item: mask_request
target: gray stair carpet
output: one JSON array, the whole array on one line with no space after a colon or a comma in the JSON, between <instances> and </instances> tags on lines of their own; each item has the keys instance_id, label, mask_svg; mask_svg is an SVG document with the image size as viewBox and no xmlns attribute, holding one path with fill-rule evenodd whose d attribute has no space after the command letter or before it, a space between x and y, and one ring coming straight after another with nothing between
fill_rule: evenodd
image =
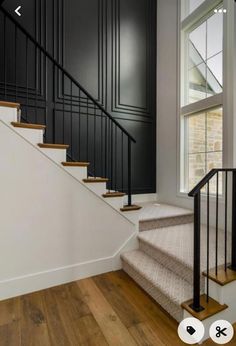
<instances>
[{"instance_id":1,"label":"gray stair carpet","mask_svg":"<svg viewBox=\"0 0 236 346\"><path fill-rule=\"evenodd\" d=\"M178 321L183 320L183 311L181 307L181 303L192 298L192 286L179 276L157 262L152 258L140 250L136 250L121 255L121 257L123 264L123 269L155 300L172 316Z\"/></svg>"},{"instance_id":2,"label":"gray stair carpet","mask_svg":"<svg viewBox=\"0 0 236 346\"><path fill-rule=\"evenodd\" d=\"M193 283L193 223L190 224L178 225L140 233L138 239L139 237L140 250L144 252L163 265L176 273L192 285ZM207 267L207 231L206 227L202 225L201 232L201 271L205 271ZM215 229L210 227L210 259L209 257L210 268L215 268L215 250L216 244ZM224 232L219 229L218 257L218 264L220 265L224 263L224 249L225 245L224 238ZM228 259L230 262L230 246L228 243ZM204 290L204 279L202 276L202 290Z\"/></svg>"},{"instance_id":3,"label":"gray stair carpet","mask_svg":"<svg viewBox=\"0 0 236 346\"><path fill-rule=\"evenodd\" d=\"M139 222L139 230L142 231L152 230L154 229L176 225L184 224L193 222L193 214L191 210L181 208L173 206L163 204L153 203L141 203L142 209L140 213Z\"/></svg>"},{"instance_id":4,"label":"gray stair carpet","mask_svg":"<svg viewBox=\"0 0 236 346\"><path fill-rule=\"evenodd\" d=\"M183 317L183 311L181 307L181 303L192 298L193 294L193 223L188 224L177 225L139 233L139 250L133 251L121 254L123 269L174 318L179 322ZM201 232L201 271L206 270L207 237L206 227L202 225ZM215 246L216 242L215 233L215 229L210 228L210 268L215 267ZM219 248L218 246L219 265L224 263L224 232L219 229ZM202 275L201 286L201 293L204 293L204 278ZM230 247L228 243L228 257L230 261Z\"/></svg>"}]
</instances>

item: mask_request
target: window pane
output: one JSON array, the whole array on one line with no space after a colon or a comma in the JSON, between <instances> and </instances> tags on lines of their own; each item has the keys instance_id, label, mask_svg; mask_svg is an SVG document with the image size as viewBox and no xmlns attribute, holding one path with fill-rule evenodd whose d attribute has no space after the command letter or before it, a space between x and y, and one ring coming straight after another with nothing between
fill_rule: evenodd
<instances>
[{"instance_id":1,"label":"window pane","mask_svg":"<svg viewBox=\"0 0 236 346\"><path fill-rule=\"evenodd\" d=\"M206 161L206 154L204 153L200 154L190 154L188 157L188 171L189 175L188 180L188 190L190 190L195 187L198 182L203 178L206 173L205 165Z\"/></svg>"},{"instance_id":2,"label":"window pane","mask_svg":"<svg viewBox=\"0 0 236 346\"><path fill-rule=\"evenodd\" d=\"M189 34L189 39L193 45L195 47L201 58L201 60L206 60L206 47L207 49L206 42L206 37L207 29L206 22L205 22L202 24L194 30Z\"/></svg>"},{"instance_id":3,"label":"window pane","mask_svg":"<svg viewBox=\"0 0 236 346\"><path fill-rule=\"evenodd\" d=\"M223 163L222 160L222 152L218 152L220 153L208 153L207 156L207 171L209 171L214 168L221 168ZM217 180L216 175L212 180L210 186L210 192L211 194L215 194L217 191ZM218 191L221 195L222 193L222 173L220 173L219 176L219 182Z\"/></svg>"},{"instance_id":4,"label":"window pane","mask_svg":"<svg viewBox=\"0 0 236 346\"><path fill-rule=\"evenodd\" d=\"M203 63L189 70L189 94L188 103L192 103L206 98L206 65Z\"/></svg>"},{"instance_id":5,"label":"window pane","mask_svg":"<svg viewBox=\"0 0 236 346\"><path fill-rule=\"evenodd\" d=\"M207 24L207 58L209 58L215 55L223 50L223 13L216 13L208 19Z\"/></svg>"},{"instance_id":6,"label":"window pane","mask_svg":"<svg viewBox=\"0 0 236 346\"><path fill-rule=\"evenodd\" d=\"M223 68L222 53L220 53L215 56L207 60L207 82L209 86L209 90L212 90L212 93L215 94L222 92L223 78Z\"/></svg>"},{"instance_id":7,"label":"window pane","mask_svg":"<svg viewBox=\"0 0 236 346\"><path fill-rule=\"evenodd\" d=\"M196 8L200 6L205 0L189 0L189 13L193 12Z\"/></svg>"},{"instance_id":8,"label":"window pane","mask_svg":"<svg viewBox=\"0 0 236 346\"><path fill-rule=\"evenodd\" d=\"M206 118L205 113L201 114L195 115L188 117L188 153L205 153L206 143L205 129L206 123Z\"/></svg>"},{"instance_id":9,"label":"window pane","mask_svg":"<svg viewBox=\"0 0 236 346\"><path fill-rule=\"evenodd\" d=\"M223 13L214 13L207 19L197 27L188 33L186 38L188 39L186 45L185 51L182 52L186 55L184 59L187 62L184 67L185 71L182 71L182 83L184 84L182 89L184 93L182 96L182 106L190 104L223 92Z\"/></svg>"},{"instance_id":10,"label":"window pane","mask_svg":"<svg viewBox=\"0 0 236 346\"><path fill-rule=\"evenodd\" d=\"M205 1L206 0L181 0L182 2L182 20L186 17L191 13Z\"/></svg>"},{"instance_id":11,"label":"window pane","mask_svg":"<svg viewBox=\"0 0 236 346\"><path fill-rule=\"evenodd\" d=\"M222 106L202 113L186 116L186 132L185 136L186 140L186 147L185 156L186 160L185 167L186 171L185 176L187 176L186 187L188 191L192 188L213 168L221 168L223 161L223 113ZM216 181L214 180L211 185L211 193L216 193ZM222 178L220 175L219 180L219 192L222 193Z\"/></svg>"},{"instance_id":12,"label":"window pane","mask_svg":"<svg viewBox=\"0 0 236 346\"><path fill-rule=\"evenodd\" d=\"M219 108L208 112L207 117L207 151L210 152L222 152L223 148L223 125L222 108ZM208 167L209 165L208 169L211 169L211 165L209 162ZM222 165L222 156L221 158L221 163ZM217 163L219 162L217 159ZM217 166L219 167L218 168L222 166Z\"/></svg>"}]
</instances>

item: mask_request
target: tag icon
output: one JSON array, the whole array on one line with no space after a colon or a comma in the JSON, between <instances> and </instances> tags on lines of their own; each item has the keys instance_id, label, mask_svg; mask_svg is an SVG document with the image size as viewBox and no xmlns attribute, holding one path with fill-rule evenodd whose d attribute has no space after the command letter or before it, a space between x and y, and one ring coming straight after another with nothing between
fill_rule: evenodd
<instances>
[{"instance_id":1,"label":"tag icon","mask_svg":"<svg viewBox=\"0 0 236 346\"><path fill-rule=\"evenodd\" d=\"M186 329L188 333L192 336L196 331L192 326L187 326L187 327Z\"/></svg>"}]
</instances>

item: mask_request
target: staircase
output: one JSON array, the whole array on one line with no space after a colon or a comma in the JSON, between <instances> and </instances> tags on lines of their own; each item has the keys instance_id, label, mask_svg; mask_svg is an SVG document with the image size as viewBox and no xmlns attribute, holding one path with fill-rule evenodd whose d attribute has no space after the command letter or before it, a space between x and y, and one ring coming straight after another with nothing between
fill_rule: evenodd
<instances>
[{"instance_id":1,"label":"staircase","mask_svg":"<svg viewBox=\"0 0 236 346\"><path fill-rule=\"evenodd\" d=\"M179 322L186 316L186 312L185 308L189 308L184 303L191 301L193 296L194 250L193 244L194 234L194 229L193 216L192 212L184 209L164 205L152 204L144 204L139 223L140 231L138 236L139 244L139 249L121 254L123 268L144 290L152 296L155 301L175 319ZM209 300L209 304L214 306L210 314L209 311L204 315L195 315L198 319L206 320L214 315L215 320L219 314L227 310L225 298L229 304L228 299L212 292L211 296L217 300ZM205 285L206 274L207 242L207 227L202 224L201 253L201 292L202 298L206 292ZM225 233L219 229L218 240L219 247L218 253L219 277L222 273L222 266L225 260ZM228 269L226 276L230 276L232 280L226 280L223 284L232 283L236 289L236 273ZM216 243L215 232L215 228L210 228L210 240L211 248L215 249ZM215 256L211 253L209 267L214 269L215 261ZM230 297L231 307L231 311L236 307L233 303L233 296ZM223 286L218 281L218 286L215 290L221 290ZM227 255L227 261L230 262L231 255L230 250ZM236 322L235 312L233 312L235 318L230 322ZM228 239L228 248L230 248L230 239ZM151 225L156 228L151 229ZM194 315L193 310L190 315Z\"/></svg>"},{"instance_id":2,"label":"staircase","mask_svg":"<svg viewBox=\"0 0 236 346\"><path fill-rule=\"evenodd\" d=\"M20 121L20 104L11 102L0 101L0 120L11 126L17 133L38 148L44 154L57 164L61 165L62 168L69 173L79 181L84 184L87 188L100 197L103 198L104 202L108 204L129 219L134 219L134 214L131 212L139 211L142 207L135 205L127 205L126 200L126 194L118 191L113 191L107 188L108 179L103 177L92 177L88 176L88 168L90 164L89 162L67 162L67 150L69 149L69 145L64 144L44 143L44 133L46 129L46 125L24 123ZM16 110L16 112L11 112L12 108Z\"/></svg>"},{"instance_id":3,"label":"staircase","mask_svg":"<svg viewBox=\"0 0 236 346\"><path fill-rule=\"evenodd\" d=\"M182 303L192 298L193 282L193 223L167 227L141 232L138 237L139 241L139 249L122 255L123 265L124 270L136 281L172 316L178 321L183 320L184 312L181 306ZM206 238L202 238L202 243L204 251L202 259L206 258ZM220 264L224 264L223 248L221 244L220 253ZM201 283L201 293L204 294L204 277L202 274ZM214 231L212 228L211 233L211 237L214 244ZM222 241L224 234L220 231L220 238ZM214 266L214 258L212 257L211 267ZM203 271L206 269L204 265L205 261L202 264Z\"/></svg>"}]
</instances>

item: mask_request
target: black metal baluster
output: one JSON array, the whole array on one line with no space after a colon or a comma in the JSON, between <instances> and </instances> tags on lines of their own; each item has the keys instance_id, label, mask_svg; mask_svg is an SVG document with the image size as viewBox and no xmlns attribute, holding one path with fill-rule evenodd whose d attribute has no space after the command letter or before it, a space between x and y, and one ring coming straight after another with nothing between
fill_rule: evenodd
<instances>
[{"instance_id":1,"label":"black metal baluster","mask_svg":"<svg viewBox=\"0 0 236 346\"><path fill-rule=\"evenodd\" d=\"M201 264L200 260L201 256L201 192L199 191L194 197L194 276L193 280L194 286L193 291L194 293L193 302L190 306L194 311L198 312L203 310L203 309L200 304L200 286L201 268Z\"/></svg>"},{"instance_id":2,"label":"black metal baluster","mask_svg":"<svg viewBox=\"0 0 236 346\"><path fill-rule=\"evenodd\" d=\"M114 151L116 152L114 154L115 158L114 156L115 162L115 180L114 187L115 185L115 190L117 190L117 162L118 158L117 145L117 126L115 126L115 147Z\"/></svg>"},{"instance_id":3,"label":"black metal baluster","mask_svg":"<svg viewBox=\"0 0 236 346\"><path fill-rule=\"evenodd\" d=\"M108 160L107 162L108 158L106 157L108 157L107 153L108 147L107 149L108 137L108 126L107 121L108 123L108 119L109 118L105 117L105 158L104 156L105 164L105 177L109 178L108 177Z\"/></svg>"},{"instance_id":4,"label":"black metal baluster","mask_svg":"<svg viewBox=\"0 0 236 346\"><path fill-rule=\"evenodd\" d=\"M131 141L129 137L128 140L128 206L131 206L132 204L132 198L131 181L131 176L132 172L131 169L132 165L131 160Z\"/></svg>"},{"instance_id":5,"label":"black metal baluster","mask_svg":"<svg viewBox=\"0 0 236 346\"><path fill-rule=\"evenodd\" d=\"M81 91L79 87L78 89L79 93L78 97L79 95L79 128L78 135L79 151L79 160L81 160Z\"/></svg>"},{"instance_id":6,"label":"black metal baluster","mask_svg":"<svg viewBox=\"0 0 236 346\"><path fill-rule=\"evenodd\" d=\"M87 153L87 163L89 160L89 117L88 119L89 115L89 101L87 97L87 109L86 113L87 119L86 118L87 122L87 135L86 139L87 143L86 147Z\"/></svg>"},{"instance_id":7,"label":"black metal baluster","mask_svg":"<svg viewBox=\"0 0 236 346\"><path fill-rule=\"evenodd\" d=\"M124 192L124 135L122 131L121 134L121 167L122 183L121 181L122 185L122 192Z\"/></svg>"},{"instance_id":8,"label":"black metal baluster","mask_svg":"<svg viewBox=\"0 0 236 346\"><path fill-rule=\"evenodd\" d=\"M104 170L104 154L103 150L104 148L104 144L103 140L104 142L103 131L103 114L101 110L101 129L100 133L101 137L101 158L100 156L101 164L101 172L103 177L106 177Z\"/></svg>"},{"instance_id":9,"label":"black metal baluster","mask_svg":"<svg viewBox=\"0 0 236 346\"><path fill-rule=\"evenodd\" d=\"M65 144L65 76L63 72L62 75L62 90L63 106L63 144ZM59 70L58 72L60 72Z\"/></svg>"},{"instance_id":10,"label":"black metal baluster","mask_svg":"<svg viewBox=\"0 0 236 346\"><path fill-rule=\"evenodd\" d=\"M17 103L18 95L17 80L17 56L18 58L17 49L17 39L18 35L17 34L17 28L15 25L15 36L14 34L15 38L15 100Z\"/></svg>"},{"instance_id":11,"label":"black metal baluster","mask_svg":"<svg viewBox=\"0 0 236 346\"><path fill-rule=\"evenodd\" d=\"M235 271L236 271L236 173L234 170L233 172L233 176L232 199L232 245L231 243L232 247L231 269Z\"/></svg>"},{"instance_id":12,"label":"black metal baluster","mask_svg":"<svg viewBox=\"0 0 236 346\"><path fill-rule=\"evenodd\" d=\"M226 170L225 175L225 271L227 271L227 257L228 247L227 243L228 239L228 233L227 235L228 229L227 231L228 225L228 218L227 220L228 214L228 173Z\"/></svg>"},{"instance_id":13,"label":"black metal baluster","mask_svg":"<svg viewBox=\"0 0 236 346\"><path fill-rule=\"evenodd\" d=\"M55 87L56 81L56 77L58 74L58 72L56 72L56 67L57 66L53 65L53 82L52 80L53 86L52 85L53 89L53 135L52 133L53 143L57 142L56 141L55 135L56 131L56 105L55 107L56 103L56 96Z\"/></svg>"},{"instance_id":14,"label":"black metal baluster","mask_svg":"<svg viewBox=\"0 0 236 346\"><path fill-rule=\"evenodd\" d=\"M94 154L93 152L94 160L94 172L95 176L97 175L96 172L96 107L94 104L94 113L93 117L94 121Z\"/></svg>"},{"instance_id":15,"label":"black metal baluster","mask_svg":"<svg viewBox=\"0 0 236 346\"><path fill-rule=\"evenodd\" d=\"M113 124L111 120L110 124L111 128L110 131L112 132L110 132L111 148L110 153L111 171L111 190L113 190Z\"/></svg>"},{"instance_id":16,"label":"black metal baluster","mask_svg":"<svg viewBox=\"0 0 236 346\"><path fill-rule=\"evenodd\" d=\"M217 277L218 273L218 243L219 225L219 174L217 171L216 178L216 239L215 256L215 274Z\"/></svg>"},{"instance_id":17,"label":"black metal baluster","mask_svg":"<svg viewBox=\"0 0 236 346\"><path fill-rule=\"evenodd\" d=\"M28 110L29 102L28 87L28 37L26 37L26 106L27 104L26 113L26 118L28 122Z\"/></svg>"},{"instance_id":18,"label":"black metal baluster","mask_svg":"<svg viewBox=\"0 0 236 346\"><path fill-rule=\"evenodd\" d=\"M71 80L70 83L70 96L71 94L70 101L70 108L71 120L70 118L71 122L71 126L70 130L71 134L71 145L70 149L71 157L73 157L73 85Z\"/></svg>"},{"instance_id":19,"label":"black metal baluster","mask_svg":"<svg viewBox=\"0 0 236 346\"><path fill-rule=\"evenodd\" d=\"M207 302L209 302L209 264L210 246L210 185L208 180L207 187Z\"/></svg>"},{"instance_id":20,"label":"black metal baluster","mask_svg":"<svg viewBox=\"0 0 236 346\"><path fill-rule=\"evenodd\" d=\"M36 123L38 123L38 50L36 45L35 47L35 109ZM53 73L53 84L54 86L55 72L55 66L54 64ZM54 101L55 103L55 100Z\"/></svg>"},{"instance_id":21,"label":"black metal baluster","mask_svg":"<svg viewBox=\"0 0 236 346\"><path fill-rule=\"evenodd\" d=\"M6 101L7 99L7 60L6 56L7 52L6 45L6 17L4 14L4 42L3 46L4 50L4 95Z\"/></svg>"}]
</instances>

